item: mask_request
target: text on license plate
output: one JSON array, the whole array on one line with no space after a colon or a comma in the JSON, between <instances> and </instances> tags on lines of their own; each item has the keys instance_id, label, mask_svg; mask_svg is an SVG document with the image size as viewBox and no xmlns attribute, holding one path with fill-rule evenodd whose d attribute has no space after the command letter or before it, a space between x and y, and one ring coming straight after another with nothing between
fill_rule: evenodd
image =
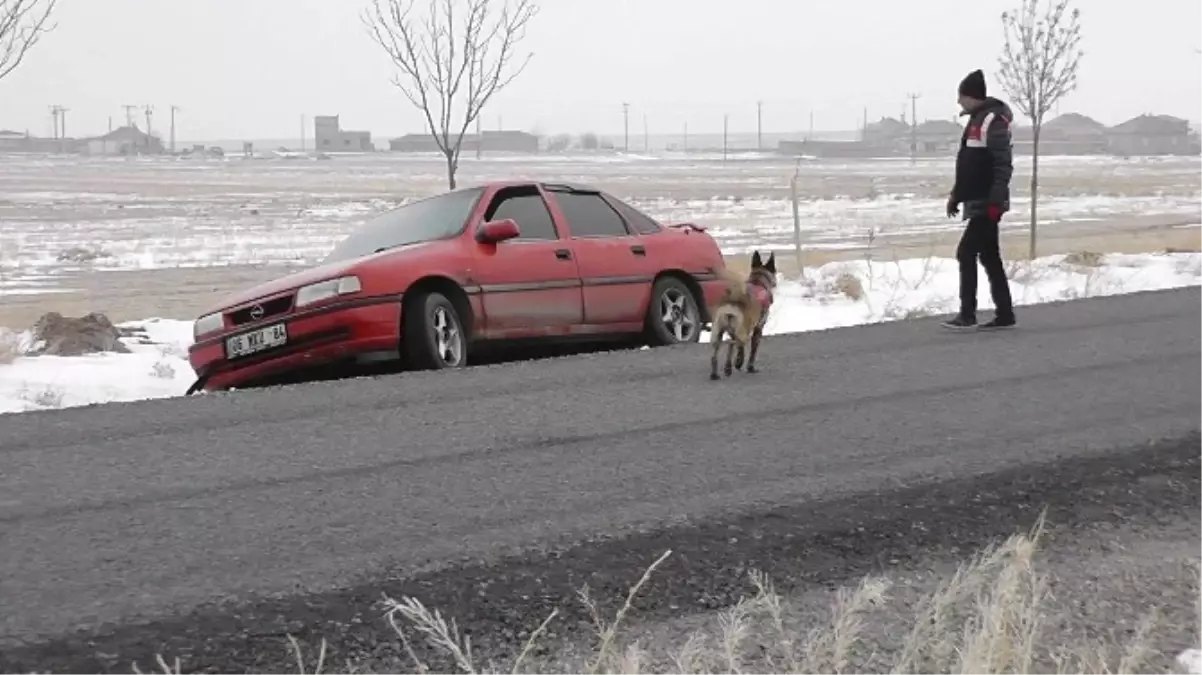
<instances>
[{"instance_id":1,"label":"text on license plate","mask_svg":"<svg viewBox=\"0 0 1202 675\"><path fill-rule=\"evenodd\" d=\"M232 336L226 340L226 350L228 358L237 358L287 344L287 332L285 323L279 323L246 333Z\"/></svg>"}]
</instances>

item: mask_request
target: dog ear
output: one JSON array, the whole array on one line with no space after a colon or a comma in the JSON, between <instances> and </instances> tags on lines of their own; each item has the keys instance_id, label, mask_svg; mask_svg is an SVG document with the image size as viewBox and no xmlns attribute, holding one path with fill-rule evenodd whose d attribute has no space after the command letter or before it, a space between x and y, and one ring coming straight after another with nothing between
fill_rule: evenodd
<instances>
[{"instance_id":1,"label":"dog ear","mask_svg":"<svg viewBox=\"0 0 1202 675\"><path fill-rule=\"evenodd\" d=\"M760 254L758 250L753 252L751 260L751 268L759 268L763 266L763 262L761 258Z\"/></svg>"},{"instance_id":2,"label":"dog ear","mask_svg":"<svg viewBox=\"0 0 1202 675\"><path fill-rule=\"evenodd\" d=\"M777 272L775 261L775 254L773 251L769 256L768 260L765 266L766 269L775 275Z\"/></svg>"}]
</instances>

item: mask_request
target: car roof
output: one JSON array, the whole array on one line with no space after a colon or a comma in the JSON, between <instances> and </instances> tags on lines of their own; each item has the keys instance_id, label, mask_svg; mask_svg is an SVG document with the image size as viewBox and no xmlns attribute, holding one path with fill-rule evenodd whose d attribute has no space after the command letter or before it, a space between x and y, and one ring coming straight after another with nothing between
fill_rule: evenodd
<instances>
[{"instance_id":1,"label":"car roof","mask_svg":"<svg viewBox=\"0 0 1202 675\"><path fill-rule=\"evenodd\" d=\"M599 193L600 189L587 185L576 183L533 181L525 180L519 180L503 181L491 181L480 184L478 187L501 189L501 188L538 185L549 191L565 191L587 193Z\"/></svg>"}]
</instances>

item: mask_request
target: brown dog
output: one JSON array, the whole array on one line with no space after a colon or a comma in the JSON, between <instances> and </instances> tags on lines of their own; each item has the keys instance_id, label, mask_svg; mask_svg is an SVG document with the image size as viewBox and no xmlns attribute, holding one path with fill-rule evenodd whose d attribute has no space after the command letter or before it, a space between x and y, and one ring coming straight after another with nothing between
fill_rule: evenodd
<instances>
[{"instance_id":1,"label":"brown dog","mask_svg":"<svg viewBox=\"0 0 1202 675\"><path fill-rule=\"evenodd\" d=\"M727 285L716 307L712 313L711 346L711 380L718 380L718 358L723 336L730 336L731 340L728 344L724 372L727 377L731 376L734 368L743 369L745 352L749 346L750 352L747 356L747 373L756 373L755 363L762 334L773 300L773 294L776 284L776 269L774 253L770 254L766 263L756 250L752 255L750 276L744 279L725 268L715 271L727 281ZM738 356L732 361L733 352L737 345Z\"/></svg>"}]
</instances>

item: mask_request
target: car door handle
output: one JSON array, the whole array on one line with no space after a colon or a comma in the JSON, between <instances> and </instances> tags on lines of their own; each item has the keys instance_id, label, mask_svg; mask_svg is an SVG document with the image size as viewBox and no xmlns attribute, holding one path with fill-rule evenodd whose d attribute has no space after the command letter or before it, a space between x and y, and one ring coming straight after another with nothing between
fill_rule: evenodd
<instances>
[{"instance_id":1,"label":"car door handle","mask_svg":"<svg viewBox=\"0 0 1202 675\"><path fill-rule=\"evenodd\" d=\"M639 256L645 256L646 254L645 247L642 245L633 245L630 247L633 254Z\"/></svg>"},{"instance_id":2,"label":"car door handle","mask_svg":"<svg viewBox=\"0 0 1202 675\"><path fill-rule=\"evenodd\" d=\"M556 257L561 260L571 260L571 254L570 250L566 249L559 249L555 251Z\"/></svg>"}]
</instances>

